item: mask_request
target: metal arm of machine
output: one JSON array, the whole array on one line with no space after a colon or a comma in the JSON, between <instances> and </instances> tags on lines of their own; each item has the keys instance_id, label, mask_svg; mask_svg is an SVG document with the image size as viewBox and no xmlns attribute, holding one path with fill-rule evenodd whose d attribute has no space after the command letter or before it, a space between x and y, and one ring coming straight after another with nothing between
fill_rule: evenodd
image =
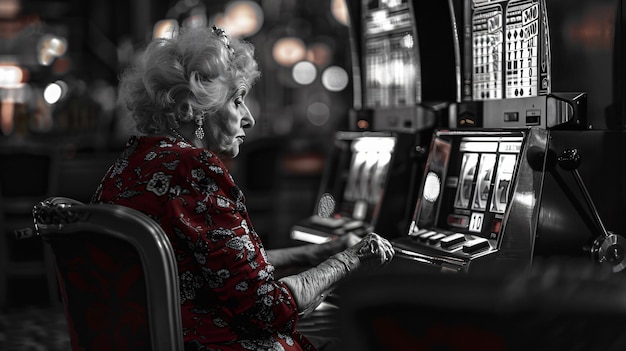
<instances>
[{"instance_id":1,"label":"metal arm of machine","mask_svg":"<svg viewBox=\"0 0 626 351\"><path fill-rule=\"evenodd\" d=\"M594 259L603 264L609 264L612 268L613 272L618 272L626 268L626 251L624 248L624 238L611 232L606 230L593 201L578 171L581 162L581 158L577 149L569 149L563 151L557 159L559 165L563 170L571 171L588 207L591 211L596 223L600 230L601 235L595 239L591 249L591 254Z\"/></svg>"}]
</instances>

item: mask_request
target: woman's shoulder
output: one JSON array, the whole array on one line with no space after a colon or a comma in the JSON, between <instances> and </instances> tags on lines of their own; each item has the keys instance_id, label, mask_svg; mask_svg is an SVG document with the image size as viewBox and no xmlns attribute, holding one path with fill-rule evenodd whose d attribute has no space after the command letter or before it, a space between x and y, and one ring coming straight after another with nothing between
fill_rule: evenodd
<instances>
[{"instance_id":1,"label":"woman's shoulder","mask_svg":"<svg viewBox=\"0 0 626 351\"><path fill-rule=\"evenodd\" d=\"M180 163L185 165L189 168L203 168L211 170L211 172L220 175L228 175L227 168L217 154L207 149L196 147L185 141L167 136L160 139L162 140L156 140L156 142L160 148L167 152L171 152L179 155Z\"/></svg>"},{"instance_id":2,"label":"woman's shoulder","mask_svg":"<svg viewBox=\"0 0 626 351\"><path fill-rule=\"evenodd\" d=\"M146 136L131 136L126 146L135 145L135 148L142 149L149 149L171 153L175 153L184 156L198 158L207 162L212 162L221 163L220 159L212 151L205 149L196 147L187 142L171 136L148 135Z\"/></svg>"},{"instance_id":3,"label":"woman's shoulder","mask_svg":"<svg viewBox=\"0 0 626 351\"><path fill-rule=\"evenodd\" d=\"M213 152L207 149L195 147L187 142L170 136L137 136L129 139L125 153L132 154L135 159L138 157L145 162L148 161L153 164L155 160L170 171L183 172L194 172L211 173L213 177L228 176L229 174L227 168L218 156Z\"/></svg>"}]
</instances>

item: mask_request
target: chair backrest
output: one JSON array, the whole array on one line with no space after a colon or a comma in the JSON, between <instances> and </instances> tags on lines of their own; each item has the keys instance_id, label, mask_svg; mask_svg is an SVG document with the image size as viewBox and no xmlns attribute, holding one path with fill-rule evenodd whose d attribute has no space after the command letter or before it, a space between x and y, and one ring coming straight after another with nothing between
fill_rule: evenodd
<instances>
[{"instance_id":1,"label":"chair backrest","mask_svg":"<svg viewBox=\"0 0 626 351\"><path fill-rule=\"evenodd\" d=\"M171 244L160 226L146 215L127 207L109 204L85 204L69 198L53 197L41 202L32 211L38 233L54 252L57 268L57 275L61 289L73 350L107 349L112 350L183 350L179 284L176 262Z\"/></svg>"}]
</instances>

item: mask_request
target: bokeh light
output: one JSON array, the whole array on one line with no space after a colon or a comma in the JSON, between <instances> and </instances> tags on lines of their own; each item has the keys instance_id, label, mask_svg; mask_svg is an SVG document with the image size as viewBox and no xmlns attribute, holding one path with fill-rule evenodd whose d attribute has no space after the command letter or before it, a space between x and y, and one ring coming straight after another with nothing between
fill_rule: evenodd
<instances>
[{"instance_id":1,"label":"bokeh light","mask_svg":"<svg viewBox=\"0 0 626 351\"><path fill-rule=\"evenodd\" d=\"M294 37L287 37L280 39L274 44L272 52L273 57L275 61L281 65L286 67L290 67L296 63L304 59L306 54L306 51L304 43L302 40Z\"/></svg>"},{"instance_id":2,"label":"bokeh light","mask_svg":"<svg viewBox=\"0 0 626 351\"><path fill-rule=\"evenodd\" d=\"M320 127L326 124L330 118L330 110L329 106L322 102L314 102L308 106L307 111L307 118L311 124Z\"/></svg>"},{"instance_id":3,"label":"bokeh light","mask_svg":"<svg viewBox=\"0 0 626 351\"><path fill-rule=\"evenodd\" d=\"M38 62L42 65L47 66L51 65L54 60L58 57L63 56L67 50L67 41L65 38L53 35L48 34L43 36L40 40L38 44Z\"/></svg>"},{"instance_id":4,"label":"bokeh light","mask_svg":"<svg viewBox=\"0 0 626 351\"><path fill-rule=\"evenodd\" d=\"M173 19L164 19L166 20L161 20L156 23L153 28L153 38L171 38L175 36L178 30L178 22Z\"/></svg>"},{"instance_id":5,"label":"bokeh light","mask_svg":"<svg viewBox=\"0 0 626 351\"><path fill-rule=\"evenodd\" d=\"M327 65L330 61L332 52L330 47L326 44L322 43L317 43L309 46L306 55L306 59L319 67L323 67Z\"/></svg>"},{"instance_id":6,"label":"bokeh light","mask_svg":"<svg viewBox=\"0 0 626 351\"><path fill-rule=\"evenodd\" d=\"M331 12L334 18L340 23L346 26L350 26L350 20L348 11L347 6L345 0L331 0Z\"/></svg>"},{"instance_id":7,"label":"bokeh light","mask_svg":"<svg viewBox=\"0 0 626 351\"><path fill-rule=\"evenodd\" d=\"M190 14L184 19L182 23L182 27L191 28L199 28L207 26L208 22L207 14L206 13L206 9L202 6L198 6L191 9Z\"/></svg>"},{"instance_id":8,"label":"bokeh light","mask_svg":"<svg viewBox=\"0 0 626 351\"><path fill-rule=\"evenodd\" d=\"M60 101L66 94L68 89L68 85L63 81L60 80L55 82L48 84L44 90L43 95L44 99L47 103L51 105L56 103Z\"/></svg>"},{"instance_id":9,"label":"bokeh light","mask_svg":"<svg viewBox=\"0 0 626 351\"><path fill-rule=\"evenodd\" d=\"M328 90L334 92L338 92L344 90L347 86L349 82L349 77L346 71L342 68L338 66L331 66L324 70L321 78L323 86Z\"/></svg>"},{"instance_id":10,"label":"bokeh light","mask_svg":"<svg viewBox=\"0 0 626 351\"><path fill-rule=\"evenodd\" d=\"M260 29L264 21L264 14L260 5L252 1L231 1L226 7L224 16L216 20L216 25L224 28L232 37L251 36L257 33Z\"/></svg>"},{"instance_id":11,"label":"bokeh light","mask_svg":"<svg viewBox=\"0 0 626 351\"><path fill-rule=\"evenodd\" d=\"M305 85L311 84L316 78L317 74L317 70L315 66L312 62L306 61L302 61L295 64L292 69L292 77L298 84Z\"/></svg>"},{"instance_id":12,"label":"bokeh light","mask_svg":"<svg viewBox=\"0 0 626 351\"><path fill-rule=\"evenodd\" d=\"M5 88L15 88L20 86L25 80L25 71L20 67L16 65L12 64L0 64L0 87Z\"/></svg>"},{"instance_id":13,"label":"bokeh light","mask_svg":"<svg viewBox=\"0 0 626 351\"><path fill-rule=\"evenodd\" d=\"M3 0L1 1L0 2L0 18L12 18L14 17L20 12L21 8L21 4L19 0Z\"/></svg>"}]
</instances>

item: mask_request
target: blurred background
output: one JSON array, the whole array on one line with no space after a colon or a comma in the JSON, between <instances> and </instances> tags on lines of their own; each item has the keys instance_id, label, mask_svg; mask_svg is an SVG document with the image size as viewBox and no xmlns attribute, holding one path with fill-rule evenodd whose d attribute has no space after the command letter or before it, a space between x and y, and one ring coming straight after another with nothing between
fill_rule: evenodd
<instances>
[{"instance_id":1,"label":"blurred background","mask_svg":"<svg viewBox=\"0 0 626 351\"><path fill-rule=\"evenodd\" d=\"M240 186L247 190L253 220L268 246L285 246L291 221L309 215L313 208L327 144L335 130L346 128L352 93L347 9L343 0L329 0L310 2L290 0L237 1L165 0L155 1L1 0L0 6L0 92L2 101L0 119L0 142L7 144L40 144L59 149L60 155L54 194L88 201L101 176L133 131L125 109L117 103L117 86L119 73L140 56L147 42L155 36L168 35L173 25L198 25L217 24L233 36L243 37L255 44L263 76L249 95L248 104L258 124L249 133L242 154L229 165ZM17 187L26 187L24 178L19 177ZM21 169L1 169L2 172L25 172ZM297 197L299 206L291 205Z\"/></svg>"},{"instance_id":2,"label":"blurred background","mask_svg":"<svg viewBox=\"0 0 626 351\"><path fill-rule=\"evenodd\" d=\"M344 0L299 1L295 0L132 0L91 1L71 0L0 0L0 145L56 148L59 156L50 174L43 178L41 169L3 167L0 172L3 177L12 176L16 189L43 187L48 179L46 193L88 201L96 185L133 130L127 111L117 103L118 75L140 56L147 42L155 36L168 36L174 25L219 25L233 36L245 38L254 44L263 75L246 100L258 124L249 133L241 154L230 163L231 171L247 196L253 222L268 247L289 246L289 228L298 220L312 214L325 161L336 130L351 130L349 116L354 100L349 14ZM588 1L550 0L553 91L586 91L589 95L588 106L590 129L621 129L623 123L615 111L620 100L613 91L615 61L613 50L615 26L620 24L616 8L617 0ZM423 67L424 75L440 68Z\"/></svg>"},{"instance_id":3,"label":"blurred background","mask_svg":"<svg viewBox=\"0 0 626 351\"><path fill-rule=\"evenodd\" d=\"M290 0L229 1L223 0L122 0L100 1L68 0L0 0L0 148L0 175L3 204L10 204L13 198L43 199L49 196L67 196L87 203L102 176L134 132L125 108L117 103L117 87L119 74L141 55L147 42L157 36L167 36L173 25L219 25L232 36L244 38L255 45L262 76L247 98L247 103L256 120L256 127L247 133L246 144L237 158L228 164L238 184L245 192L254 225L268 247L290 246L289 231L292 223L312 214L326 155L335 131L346 128L352 95L348 15L344 0L301 1ZM9 235L0 246L1 265L20 265L17 277L4 275L5 269L0 266L0 349L68 349L64 320L58 309L49 313L50 302L60 302L48 289L41 267L42 248L39 240L16 240ZM21 226L32 225L27 205L21 211ZM47 158L51 151L55 158Z\"/></svg>"},{"instance_id":4,"label":"blurred background","mask_svg":"<svg viewBox=\"0 0 626 351\"><path fill-rule=\"evenodd\" d=\"M0 0L0 146L12 161L0 162L0 176L3 196L42 199L48 196L67 196L87 203L100 179L134 131L127 112L117 101L117 84L120 73L141 56L146 43L154 37L170 35L173 24L200 25L215 24L225 29L230 35L244 38L255 45L262 76L247 98L247 103L256 120L256 127L249 131L240 155L228 164L235 179L246 195L253 223L268 249L292 245L289 233L293 224L313 213L324 168L336 131L355 129L350 123L354 91L349 18L345 0L179 0L119 0L97 1L75 0ZM626 125L624 117L624 91L613 88L626 82L615 58L623 56L623 46L616 45L624 15L623 0L547 0L551 29L553 92L583 91L588 93L589 129L623 130ZM68 350L63 316L57 310L47 313L50 302L45 280L0 280L0 349ZM12 240L7 250L19 260L43 256L37 240ZM622 218L621 207L606 203L616 218ZM42 163L40 156L51 152L55 157ZM10 340L17 335L25 335L21 345ZM435 72L439 67L424 66L424 73ZM27 211L23 221L32 223Z\"/></svg>"}]
</instances>

